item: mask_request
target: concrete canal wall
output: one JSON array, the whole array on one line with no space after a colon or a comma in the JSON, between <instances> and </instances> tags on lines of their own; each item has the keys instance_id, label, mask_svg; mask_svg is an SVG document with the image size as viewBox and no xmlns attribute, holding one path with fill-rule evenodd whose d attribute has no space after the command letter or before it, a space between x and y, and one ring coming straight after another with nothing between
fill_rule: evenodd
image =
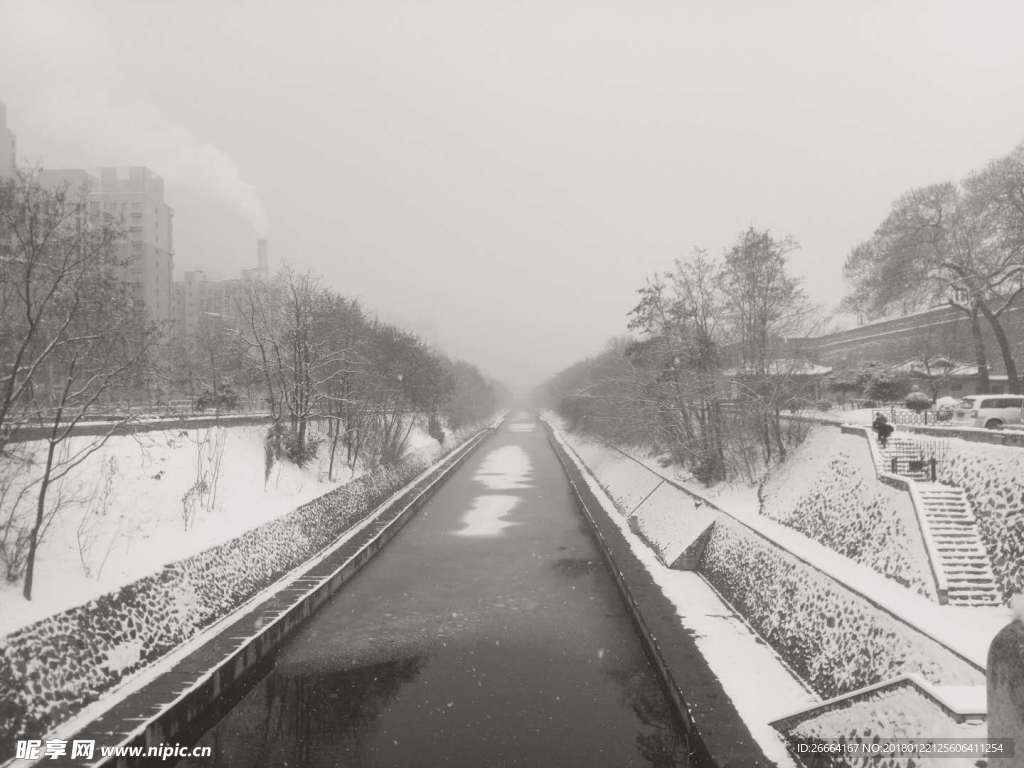
<instances>
[{"instance_id":1,"label":"concrete canal wall","mask_svg":"<svg viewBox=\"0 0 1024 768\"><path fill-rule=\"evenodd\" d=\"M229 542L167 566L153 574L82 606L60 613L3 637L0 646L0 759L13 755L15 739L40 737L140 670L186 642L298 568L369 517L382 502L429 468L427 460L417 457L377 469ZM215 696L233 679L245 672L272 650L286 633L336 589L388 540L379 535L338 571L330 574L316 590L305 589L270 622L261 617L250 623L251 640L231 649L230 659L217 665L219 678L209 674L195 687L199 698ZM460 445L400 497L389 502L398 514L410 515L434 488L492 429L485 429ZM172 733L155 718L156 743ZM194 701L184 706L187 713L197 709ZM147 739L145 728L134 737Z\"/></svg>"}]
</instances>

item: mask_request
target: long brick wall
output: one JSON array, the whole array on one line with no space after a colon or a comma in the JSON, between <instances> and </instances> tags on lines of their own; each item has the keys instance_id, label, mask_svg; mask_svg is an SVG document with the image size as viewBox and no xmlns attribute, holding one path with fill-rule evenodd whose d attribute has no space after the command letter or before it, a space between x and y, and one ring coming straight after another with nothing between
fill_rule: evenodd
<instances>
[{"instance_id":1,"label":"long brick wall","mask_svg":"<svg viewBox=\"0 0 1024 768\"><path fill-rule=\"evenodd\" d=\"M873 361L900 363L912 358L941 355L969 363L975 360L974 344L969 319L963 312L947 306L817 337L795 340L800 352L816 362L834 366ZM1008 309L1002 317L1015 357L1024 361L1024 306ZM982 319L981 325L991 372L998 374L1005 373L999 348L987 322Z\"/></svg>"}]
</instances>

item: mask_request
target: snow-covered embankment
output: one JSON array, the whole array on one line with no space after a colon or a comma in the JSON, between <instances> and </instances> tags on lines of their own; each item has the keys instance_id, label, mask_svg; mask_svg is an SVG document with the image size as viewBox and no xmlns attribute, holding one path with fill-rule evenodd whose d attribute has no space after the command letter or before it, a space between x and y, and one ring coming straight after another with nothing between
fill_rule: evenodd
<instances>
[{"instance_id":1,"label":"snow-covered embankment","mask_svg":"<svg viewBox=\"0 0 1024 768\"><path fill-rule=\"evenodd\" d=\"M378 467L258 526L227 537L222 543L161 567L155 563L151 573L88 602L23 627L0 638L0 699L6 704L0 716L0 755L12 754L15 738L37 738L58 722L63 721L144 666L172 650L241 605L336 540L339 535L368 514L379 503L461 442L476 429L449 436L444 445L416 440L403 459L395 464Z\"/></svg>"},{"instance_id":2,"label":"snow-covered embankment","mask_svg":"<svg viewBox=\"0 0 1024 768\"><path fill-rule=\"evenodd\" d=\"M941 607L791 529L758 515L756 505L746 512L726 511L683 491L657 473L611 448L572 433L559 436L568 443L607 496L613 514L663 591L675 603L681 623L697 634L700 650L765 751L780 736L768 723L826 699L913 672L936 685L978 686L984 684L984 659L975 657L968 637L947 643L921 630L917 624L936 618ZM678 571L667 566L673 565L696 570ZM857 732L857 724L849 723L848 733Z\"/></svg>"}]
</instances>

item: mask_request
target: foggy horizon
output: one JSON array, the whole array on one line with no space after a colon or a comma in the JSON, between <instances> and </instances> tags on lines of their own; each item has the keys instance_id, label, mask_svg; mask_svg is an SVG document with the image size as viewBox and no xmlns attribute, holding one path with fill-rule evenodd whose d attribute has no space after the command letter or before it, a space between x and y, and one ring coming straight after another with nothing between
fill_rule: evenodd
<instances>
[{"instance_id":1,"label":"foggy horizon","mask_svg":"<svg viewBox=\"0 0 1024 768\"><path fill-rule=\"evenodd\" d=\"M843 295L842 263L852 247L868 237L900 194L915 186L960 178L1024 141L1024 53L1015 39L1024 22L1019 4L875 3L840 9L813 3L648 4L435 3L309 4L294 10L243 3L40 3L0 0L0 93L22 162L57 168L144 165L163 177L174 216L175 274L198 268L230 276L253 264L258 236L270 242L271 265L313 270L339 292L519 390L601 349L608 338L625 333L626 315L645 279L698 245L717 255L749 224L794 236L802 246L790 259L813 301L832 308Z\"/></svg>"}]
</instances>

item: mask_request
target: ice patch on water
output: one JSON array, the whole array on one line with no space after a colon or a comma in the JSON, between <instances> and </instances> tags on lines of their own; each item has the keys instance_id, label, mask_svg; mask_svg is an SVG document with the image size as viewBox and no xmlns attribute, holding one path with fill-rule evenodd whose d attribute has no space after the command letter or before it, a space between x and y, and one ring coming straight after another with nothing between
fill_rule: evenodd
<instances>
[{"instance_id":1,"label":"ice patch on water","mask_svg":"<svg viewBox=\"0 0 1024 768\"><path fill-rule=\"evenodd\" d=\"M499 448L490 452L480 466L473 479L493 490L512 490L531 487L532 471L532 464L527 454L521 447L513 445Z\"/></svg>"},{"instance_id":2,"label":"ice patch on water","mask_svg":"<svg viewBox=\"0 0 1024 768\"><path fill-rule=\"evenodd\" d=\"M512 491L531 487L532 465L527 453L519 446L511 445L492 450L484 459L474 477L475 481L491 490ZM461 536L499 536L505 528L518 523L504 519L520 501L517 495L505 494L484 494L475 499L472 508L461 518L463 527L454 533Z\"/></svg>"},{"instance_id":3,"label":"ice patch on water","mask_svg":"<svg viewBox=\"0 0 1024 768\"><path fill-rule=\"evenodd\" d=\"M496 494L485 494L477 497L474 501L473 506L462 518L463 527L455 532L455 535L471 537L491 537L501 535L505 528L518 524L518 523L504 519L520 501L518 497L512 495Z\"/></svg>"},{"instance_id":4,"label":"ice patch on water","mask_svg":"<svg viewBox=\"0 0 1024 768\"><path fill-rule=\"evenodd\" d=\"M536 422L528 413L520 412L509 422L509 430L513 432L531 432L535 430L536 426Z\"/></svg>"}]
</instances>

